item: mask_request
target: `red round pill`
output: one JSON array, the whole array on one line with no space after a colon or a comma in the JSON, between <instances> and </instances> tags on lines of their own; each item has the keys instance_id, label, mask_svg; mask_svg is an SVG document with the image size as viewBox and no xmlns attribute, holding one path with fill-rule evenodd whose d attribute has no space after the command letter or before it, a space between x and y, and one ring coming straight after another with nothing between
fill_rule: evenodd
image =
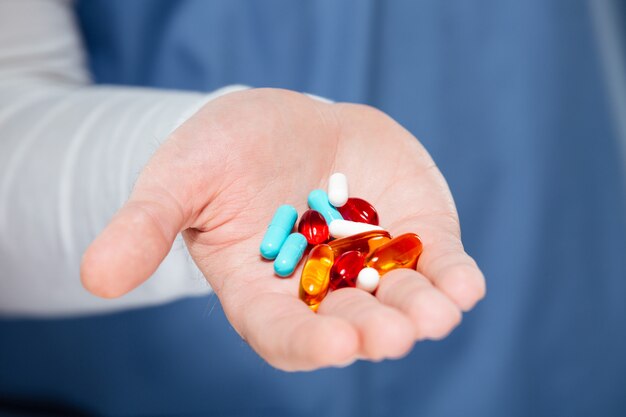
<instances>
[{"instance_id":1,"label":"red round pill","mask_svg":"<svg viewBox=\"0 0 626 417\"><path fill-rule=\"evenodd\" d=\"M355 287L357 278L359 273L364 266L366 254L358 251L347 251L337 258L334 263L330 273L330 281L329 285L332 290L348 287Z\"/></svg>"},{"instance_id":2,"label":"red round pill","mask_svg":"<svg viewBox=\"0 0 626 417\"><path fill-rule=\"evenodd\" d=\"M314 210L307 210L302 216L298 225L298 232L305 236L306 239L309 244L314 245L325 243L329 238L329 228L322 214Z\"/></svg>"},{"instance_id":3,"label":"red round pill","mask_svg":"<svg viewBox=\"0 0 626 417\"><path fill-rule=\"evenodd\" d=\"M366 223L374 225L379 225L379 220L377 212L373 206L365 200L358 198L349 198L345 205L337 208L344 220L348 220L356 222Z\"/></svg>"}]
</instances>

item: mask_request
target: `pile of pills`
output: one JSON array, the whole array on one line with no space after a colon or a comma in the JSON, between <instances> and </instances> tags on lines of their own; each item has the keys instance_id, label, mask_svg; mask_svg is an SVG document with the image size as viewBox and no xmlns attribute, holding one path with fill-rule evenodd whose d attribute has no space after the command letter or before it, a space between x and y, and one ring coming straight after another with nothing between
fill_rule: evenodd
<instances>
[{"instance_id":1,"label":"pile of pills","mask_svg":"<svg viewBox=\"0 0 626 417\"><path fill-rule=\"evenodd\" d=\"M328 193L319 189L311 192L308 197L309 210L303 213L298 224L298 232L292 233L298 217L297 209L288 205L280 206L275 213L261 243L260 252L263 257L274 261L274 271L278 276L287 277L293 273L308 247L312 247L303 268L299 288L299 296L314 312L329 291L347 287L356 287L372 293L377 289L381 275L398 268L415 268L422 249L422 242L416 234L408 233L392 238L388 232L379 226L379 217L374 207L363 199L349 197L347 178L342 173L334 173L329 180Z\"/></svg>"}]
</instances>

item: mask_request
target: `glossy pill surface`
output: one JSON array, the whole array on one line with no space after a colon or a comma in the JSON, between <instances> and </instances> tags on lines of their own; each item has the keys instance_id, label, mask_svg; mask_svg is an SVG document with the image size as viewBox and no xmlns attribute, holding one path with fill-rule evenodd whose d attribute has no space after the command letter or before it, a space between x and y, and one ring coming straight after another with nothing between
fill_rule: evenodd
<instances>
[{"instance_id":1,"label":"glossy pill surface","mask_svg":"<svg viewBox=\"0 0 626 417\"><path fill-rule=\"evenodd\" d=\"M334 254L332 249L329 245L323 244L314 247L310 252L302 272L299 290L299 296L312 310L316 311L319 305L326 295L328 291L330 278L330 273L334 260Z\"/></svg>"},{"instance_id":2,"label":"glossy pill surface","mask_svg":"<svg viewBox=\"0 0 626 417\"><path fill-rule=\"evenodd\" d=\"M274 270L277 275L284 277L291 275L296 268L307 246L307 240L301 233L292 233L287 238L283 244L274 262Z\"/></svg>"},{"instance_id":3,"label":"glossy pill surface","mask_svg":"<svg viewBox=\"0 0 626 417\"><path fill-rule=\"evenodd\" d=\"M376 249L369 254L366 260L365 265L376 269L381 276L394 269L401 268L415 268L419 257L422 251L422 243L419 237L413 233L408 233L396 237L387 242Z\"/></svg>"},{"instance_id":4,"label":"glossy pill surface","mask_svg":"<svg viewBox=\"0 0 626 417\"><path fill-rule=\"evenodd\" d=\"M314 245L320 244L326 242L329 238L329 228L323 216L318 212L314 210L307 210L302 216L298 225L298 232L304 235L309 244Z\"/></svg>"},{"instance_id":5,"label":"glossy pill surface","mask_svg":"<svg viewBox=\"0 0 626 417\"><path fill-rule=\"evenodd\" d=\"M358 198L349 198L345 204L337 209L345 220L347 220L375 225L379 225L379 217L377 212L373 206L365 200Z\"/></svg>"},{"instance_id":6,"label":"glossy pill surface","mask_svg":"<svg viewBox=\"0 0 626 417\"><path fill-rule=\"evenodd\" d=\"M260 246L260 252L263 257L271 260L276 258L283 244L291 232L297 219L297 211L293 206L287 205L281 205L276 211L270 223Z\"/></svg>"},{"instance_id":7,"label":"glossy pill surface","mask_svg":"<svg viewBox=\"0 0 626 417\"><path fill-rule=\"evenodd\" d=\"M380 275L376 269L370 267L362 268L358 275L356 281L356 287L365 291L372 293L376 290L379 284L380 279Z\"/></svg>"},{"instance_id":8,"label":"glossy pill surface","mask_svg":"<svg viewBox=\"0 0 626 417\"><path fill-rule=\"evenodd\" d=\"M347 251L338 258L335 261L331 270L330 281L330 288L334 290L347 287L355 287L358 274L363 268L366 254L356 251Z\"/></svg>"},{"instance_id":9,"label":"glossy pill surface","mask_svg":"<svg viewBox=\"0 0 626 417\"><path fill-rule=\"evenodd\" d=\"M377 236L379 237L374 237L368 240L368 245L369 251L366 253L370 253L379 247L391 240L391 237L383 236Z\"/></svg>"},{"instance_id":10,"label":"glossy pill surface","mask_svg":"<svg viewBox=\"0 0 626 417\"><path fill-rule=\"evenodd\" d=\"M374 230L376 231L365 232L352 236L335 240L330 242L329 245L333 250L336 258L345 252L350 251L358 251L367 253L371 252L370 248L371 242L376 242L384 239L386 241L391 239L390 234L384 230Z\"/></svg>"},{"instance_id":11,"label":"glossy pill surface","mask_svg":"<svg viewBox=\"0 0 626 417\"><path fill-rule=\"evenodd\" d=\"M308 197L308 204L310 208L319 212L324 218L329 225L333 220L342 219L342 217L335 207L332 206L328 200L328 196L326 192L322 190L319 189L311 191Z\"/></svg>"},{"instance_id":12,"label":"glossy pill surface","mask_svg":"<svg viewBox=\"0 0 626 417\"><path fill-rule=\"evenodd\" d=\"M340 207L346 204L348 200L349 195L348 184L347 179L345 175L341 173L335 173L329 178L328 193L328 198L330 203L335 207Z\"/></svg>"},{"instance_id":13,"label":"glossy pill surface","mask_svg":"<svg viewBox=\"0 0 626 417\"><path fill-rule=\"evenodd\" d=\"M345 220L333 220L329 226L329 231L331 236L335 238L344 238L362 233L371 231L376 230L384 230L379 226Z\"/></svg>"}]
</instances>

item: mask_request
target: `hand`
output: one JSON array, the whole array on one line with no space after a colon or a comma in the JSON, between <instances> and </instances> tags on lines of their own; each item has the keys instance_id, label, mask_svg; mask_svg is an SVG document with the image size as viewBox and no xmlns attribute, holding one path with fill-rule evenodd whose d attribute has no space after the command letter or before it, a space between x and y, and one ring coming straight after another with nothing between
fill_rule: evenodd
<instances>
[{"instance_id":1,"label":"hand","mask_svg":"<svg viewBox=\"0 0 626 417\"><path fill-rule=\"evenodd\" d=\"M324 103L300 94L283 90L261 89L228 94L205 105L161 146L140 175L129 200L87 250L81 268L82 282L89 291L104 297L117 297L131 290L150 277L168 253L177 234L181 232L192 257L220 299L228 319L239 334L269 363L284 370L308 370L326 366L341 366L360 358L375 360L405 356L416 340L444 338L461 320L461 312L472 308L485 294L484 278L473 260L463 251L457 214L447 184L427 152L412 135L383 113L363 105ZM306 209L307 193L316 188L325 189L330 174L343 171L348 177L351 195L366 199L378 209L382 225L393 235L413 231L422 237L424 248L416 270L395 270L384 276L375 297L361 290L349 288L329 293L315 315L297 296L301 266L288 280L274 276L272 263L261 259L258 248L273 212L281 204L293 204L301 214Z\"/></svg>"}]
</instances>

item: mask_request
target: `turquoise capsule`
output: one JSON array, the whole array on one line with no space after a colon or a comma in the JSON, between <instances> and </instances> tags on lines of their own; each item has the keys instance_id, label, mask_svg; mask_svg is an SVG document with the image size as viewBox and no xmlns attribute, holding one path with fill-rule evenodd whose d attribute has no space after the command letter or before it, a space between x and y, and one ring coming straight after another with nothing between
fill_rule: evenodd
<instances>
[{"instance_id":1,"label":"turquoise capsule","mask_svg":"<svg viewBox=\"0 0 626 417\"><path fill-rule=\"evenodd\" d=\"M336 220L342 220L343 218L339 212L329 203L328 196L326 192L320 189L315 190L311 191L308 197L308 204L310 208L319 212L320 212L325 219L330 226L331 221Z\"/></svg>"},{"instance_id":2,"label":"turquoise capsule","mask_svg":"<svg viewBox=\"0 0 626 417\"><path fill-rule=\"evenodd\" d=\"M285 241L274 263L274 269L277 275L284 277L291 275L294 271L303 255L308 243L304 235L297 233L291 233Z\"/></svg>"},{"instance_id":3,"label":"turquoise capsule","mask_svg":"<svg viewBox=\"0 0 626 417\"><path fill-rule=\"evenodd\" d=\"M292 206L288 205L281 205L276 211L265 234L260 247L260 252L263 257L270 260L275 259L279 253L281 248L294 226L298 216L296 209Z\"/></svg>"}]
</instances>

